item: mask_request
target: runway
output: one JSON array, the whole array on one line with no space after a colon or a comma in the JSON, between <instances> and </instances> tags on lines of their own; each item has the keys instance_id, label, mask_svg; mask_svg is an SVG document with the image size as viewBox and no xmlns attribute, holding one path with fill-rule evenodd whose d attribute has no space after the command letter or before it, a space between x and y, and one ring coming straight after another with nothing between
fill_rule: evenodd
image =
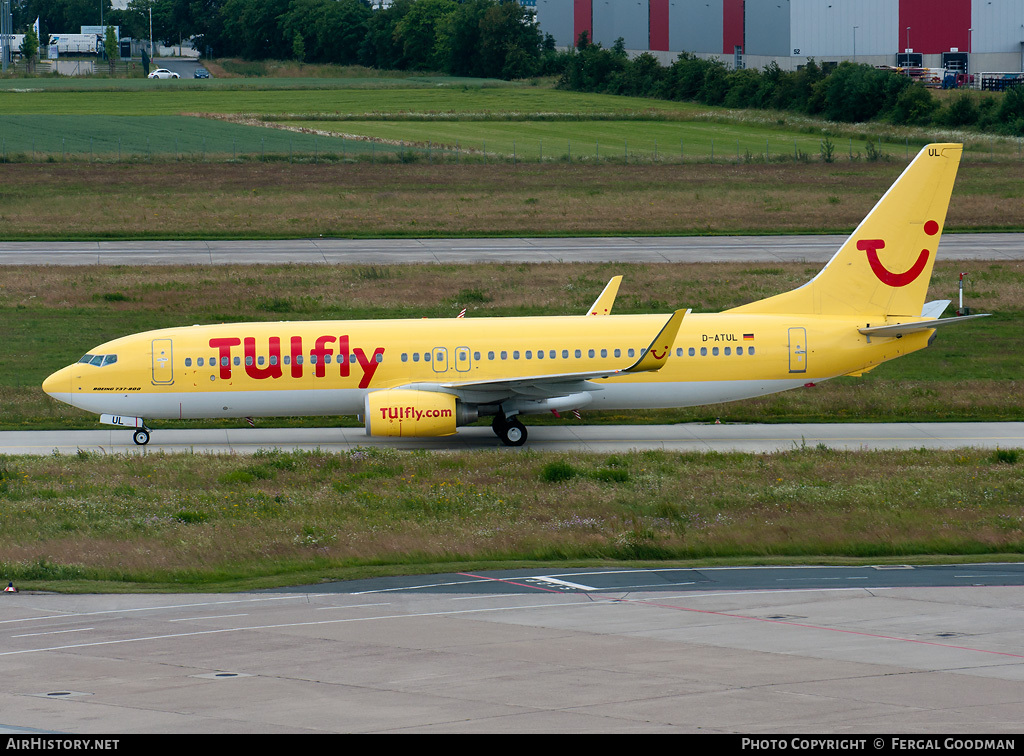
<instances>
[{"instance_id":1,"label":"runway","mask_svg":"<svg viewBox=\"0 0 1024 756\"><path fill-rule=\"evenodd\" d=\"M846 238L841 235L804 235L796 236L753 236L556 238L423 239L330 239L207 241L0 242L0 265L204 265L270 263L343 264L461 263L644 262L827 262ZM938 252L939 260L1024 260L1024 233L984 233L976 234L944 234Z\"/></svg>"},{"instance_id":2,"label":"runway","mask_svg":"<svg viewBox=\"0 0 1024 756\"><path fill-rule=\"evenodd\" d=\"M638 449L765 453L820 446L843 450L998 448L1024 448L1024 422L1004 423L703 424L615 426L550 425L530 427L526 446L514 448L502 446L489 427L466 427L449 437L400 439L367 436L362 428L242 428L209 430L155 429L150 443L144 447L134 445L130 429L0 432L0 454L27 455L73 454L81 450L107 454L174 452L251 453L261 449L347 451L362 447L386 447L394 449L448 451L491 449L550 451L611 452Z\"/></svg>"},{"instance_id":3,"label":"runway","mask_svg":"<svg viewBox=\"0 0 1024 756\"><path fill-rule=\"evenodd\" d=\"M869 733L1018 734L1024 690L1024 646L1021 642L1024 564L926 566L882 565L853 568L564 569L475 572L329 584L280 591L211 595L84 595L5 594L0 598L1 732L106 733L664 733L834 734L847 737Z\"/></svg>"}]
</instances>

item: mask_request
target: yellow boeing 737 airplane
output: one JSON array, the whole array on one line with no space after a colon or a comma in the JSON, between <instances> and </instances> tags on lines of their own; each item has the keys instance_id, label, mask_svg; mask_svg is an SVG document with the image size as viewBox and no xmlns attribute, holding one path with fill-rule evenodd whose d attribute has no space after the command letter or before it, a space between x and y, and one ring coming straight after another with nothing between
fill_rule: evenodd
<instances>
[{"instance_id":1,"label":"yellow boeing 737 airplane","mask_svg":"<svg viewBox=\"0 0 1024 756\"><path fill-rule=\"evenodd\" d=\"M58 400L101 415L102 422L133 428L136 444L149 443L148 419L361 414L368 434L387 436L444 436L482 416L493 416L493 430L506 445L522 445L527 435L518 415L574 410L682 407L729 401L777 392L843 375L860 375L881 363L928 346L938 327L969 318L938 319L949 301L924 303L962 149L960 144L932 144L922 150L819 274L800 288L720 313L609 316L620 279L615 277L585 316L559 317L233 323L164 329L127 336L101 345L46 379L42 389Z\"/></svg>"}]
</instances>

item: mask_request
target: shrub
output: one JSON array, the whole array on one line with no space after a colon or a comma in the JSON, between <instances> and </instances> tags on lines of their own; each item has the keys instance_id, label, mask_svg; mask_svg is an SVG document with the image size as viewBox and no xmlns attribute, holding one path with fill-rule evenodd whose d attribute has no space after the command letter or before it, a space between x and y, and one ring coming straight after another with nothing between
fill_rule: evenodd
<instances>
[{"instance_id":1,"label":"shrub","mask_svg":"<svg viewBox=\"0 0 1024 756\"><path fill-rule=\"evenodd\" d=\"M577 472L573 466L568 462L564 460L556 460L544 465L541 471L541 477L543 481L551 483L562 482L569 480L576 476Z\"/></svg>"}]
</instances>

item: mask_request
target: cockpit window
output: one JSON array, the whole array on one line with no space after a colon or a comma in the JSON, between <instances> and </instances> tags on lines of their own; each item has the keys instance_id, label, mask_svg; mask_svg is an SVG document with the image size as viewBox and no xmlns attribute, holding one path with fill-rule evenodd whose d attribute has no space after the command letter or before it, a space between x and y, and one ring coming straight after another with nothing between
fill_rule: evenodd
<instances>
[{"instance_id":1,"label":"cockpit window","mask_svg":"<svg viewBox=\"0 0 1024 756\"><path fill-rule=\"evenodd\" d=\"M101 355L85 354L78 362L82 364L91 364L100 367L116 363L117 361L117 355L112 354L108 355Z\"/></svg>"}]
</instances>

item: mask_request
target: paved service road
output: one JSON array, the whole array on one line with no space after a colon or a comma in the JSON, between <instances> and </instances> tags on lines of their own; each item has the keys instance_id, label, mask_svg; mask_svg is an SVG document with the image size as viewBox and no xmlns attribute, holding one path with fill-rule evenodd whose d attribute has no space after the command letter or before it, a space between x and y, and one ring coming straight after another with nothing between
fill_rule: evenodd
<instances>
[{"instance_id":1,"label":"paved service road","mask_svg":"<svg viewBox=\"0 0 1024 756\"><path fill-rule=\"evenodd\" d=\"M1017 734L1024 697L1024 647L1019 630L1024 619L1024 564L990 564L919 568L898 565L852 568L522 570L425 576L240 594L200 595L74 595L1 594L0 603L0 732L129 733L469 732L620 733L682 732L771 734L870 733Z\"/></svg>"},{"instance_id":2,"label":"paved service road","mask_svg":"<svg viewBox=\"0 0 1024 756\"><path fill-rule=\"evenodd\" d=\"M116 242L0 242L0 264L88 265L306 263L351 264L521 262L798 262L823 263L828 261L846 237L809 235L764 237L676 237L456 239L315 239L259 241L138 241ZM939 260L1024 260L1024 234L945 234L938 253Z\"/></svg>"},{"instance_id":3,"label":"paved service road","mask_svg":"<svg viewBox=\"0 0 1024 756\"><path fill-rule=\"evenodd\" d=\"M776 424L695 424L615 426L530 426L526 449L549 451L571 450L600 452L654 449L685 451L736 451L762 453L820 445L844 450L883 449L1024 448L1024 423ZM260 449L319 449L341 451L377 445L400 449L464 450L504 448L489 427L467 427L450 437L414 439L370 437L360 428L243 428L208 430L161 430L157 426L147 447L135 446L130 430L116 428L87 431L20 431L0 432L0 454L75 454L79 449L108 453L177 452L250 453Z\"/></svg>"}]
</instances>

